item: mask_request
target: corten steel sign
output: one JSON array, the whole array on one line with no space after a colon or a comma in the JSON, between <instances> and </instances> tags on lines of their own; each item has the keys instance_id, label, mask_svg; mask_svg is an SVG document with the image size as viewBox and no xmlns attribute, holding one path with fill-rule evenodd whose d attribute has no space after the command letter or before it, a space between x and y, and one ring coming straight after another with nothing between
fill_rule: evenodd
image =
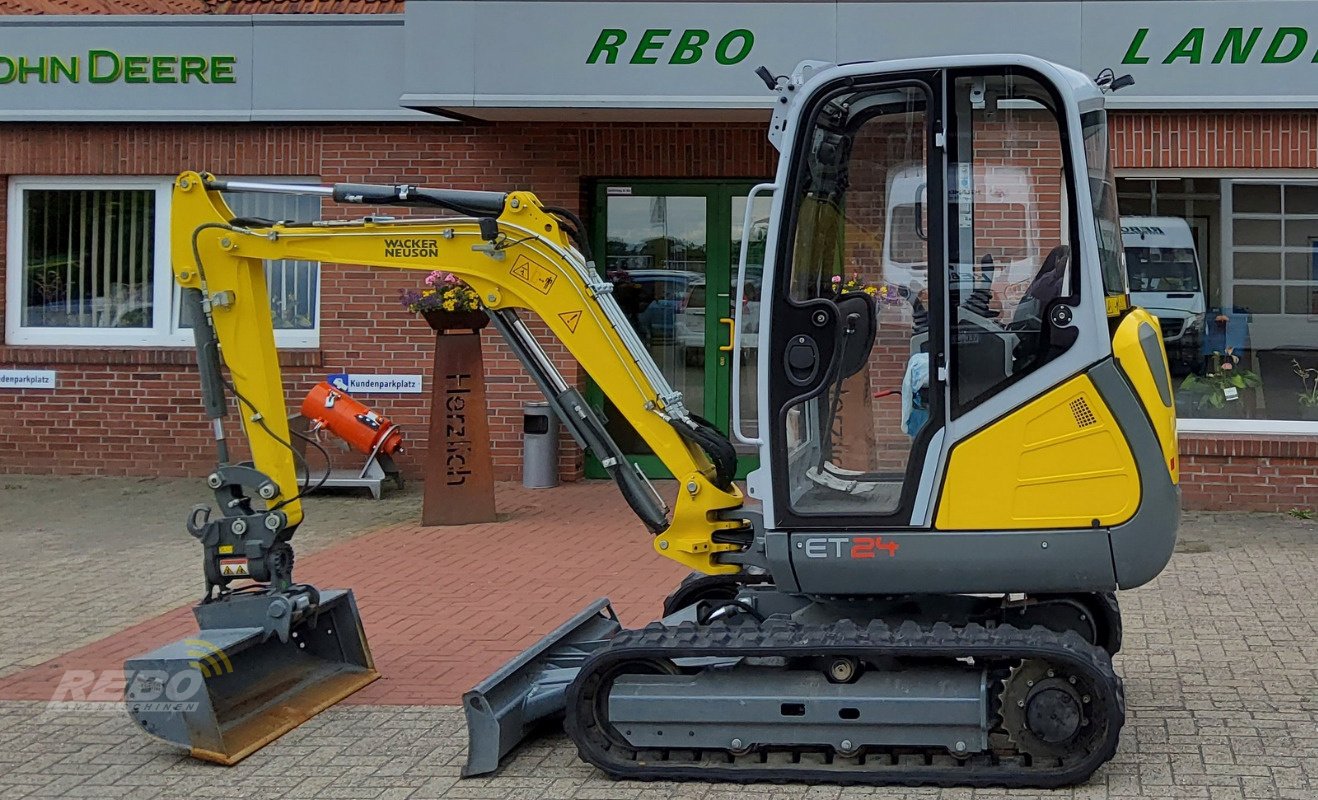
<instances>
[{"instance_id":1,"label":"corten steel sign","mask_svg":"<svg viewBox=\"0 0 1318 800\"><path fill-rule=\"evenodd\" d=\"M480 334L471 332L439 333L436 338L429 440L426 457L422 525L454 525L494 521L496 517L488 415Z\"/></svg>"},{"instance_id":2,"label":"corten steel sign","mask_svg":"<svg viewBox=\"0 0 1318 800\"><path fill-rule=\"evenodd\" d=\"M881 0L797 0L793 2L658 2L636 1L528 2L524 0L437 0L406 5L404 104L485 118L567 118L592 108L596 117L649 119L644 109L698 109L730 116L767 108L772 98L752 69L762 64L782 74L804 59L839 62L982 53L989 50L1033 54L1093 74L1106 67L1135 76L1136 84L1109 99L1114 108L1318 107L1318 22L1313 3L1294 0L1098 0L937 2Z\"/></svg>"}]
</instances>

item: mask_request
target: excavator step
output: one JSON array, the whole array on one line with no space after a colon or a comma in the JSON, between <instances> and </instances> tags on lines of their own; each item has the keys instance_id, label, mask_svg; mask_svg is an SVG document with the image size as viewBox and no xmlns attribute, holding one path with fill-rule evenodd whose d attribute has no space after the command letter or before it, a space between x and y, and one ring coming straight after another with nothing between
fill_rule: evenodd
<instances>
[{"instance_id":1,"label":"excavator step","mask_svg":"<svg viewBox=\"0 0 1318 800\"><path fill-rule=\"evenodd\" d=\"M669 626L659 624L620 633L588 659L568 691L565 727L583 758L616 779L964 786L1055 787L1080 783L1114 755L1124 718L1124 692L1107 653L1073 632L1058 633L1039 626L1031 628L902 624L893 628L879 621L862 628L847 620L819 625L773 617L764 622L737 621Z\"/></svg>"}]
</instances>

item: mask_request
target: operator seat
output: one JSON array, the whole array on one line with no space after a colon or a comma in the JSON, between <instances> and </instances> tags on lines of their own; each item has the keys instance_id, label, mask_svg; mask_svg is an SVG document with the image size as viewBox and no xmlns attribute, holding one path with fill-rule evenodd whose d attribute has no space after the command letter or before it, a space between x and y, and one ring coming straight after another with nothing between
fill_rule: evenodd
<instances>
[{"instance_id":1,"label":"operator seat","mask_svg":"<svg viewBox=\"0 0 1318 800\"><path fill-rule=\"evenodd\" d=\"M1068 349L1078 335L1074 328L1054 328L1046 321L1049 308L1061 297L1067 270L1070 264L1070 248L1066 245L1058 245L1051 250L1017 306L1009 328L1018 335L1019 341L1014 353L1019 369L1048 356L1054 351L1059 352Z\"/></svg>"}]
</instances>

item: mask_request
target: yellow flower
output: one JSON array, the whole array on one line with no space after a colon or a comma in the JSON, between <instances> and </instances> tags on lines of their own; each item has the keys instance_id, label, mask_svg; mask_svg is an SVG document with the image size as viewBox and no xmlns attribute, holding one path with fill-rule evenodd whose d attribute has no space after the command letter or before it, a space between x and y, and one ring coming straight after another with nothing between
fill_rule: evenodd
<instances>
[{"instance_id":1,"label":"yellow flower","mask_svg":"<svg viewBox=\"0 0 1318 800\"><path fill-rule=\"evenodd\" d=\"M457 306L457 301L453 299L448 299L443 302L443 306L444 310L452 312L456 310Z\"/></svg>"},{"instance_id":2,"label":"yellow flower","mask_svg":"<svg viewBox=\"0 0 1318 800\"><path fill-rule=\"evenodd\" d=\"M435 295L435 290L431 289L427 289L422 292L422 297L429 297Z\"/></svg>"},{"instance_id":3,"label":"yellow flower","mask_svg":"<svg viewBox=\"0 0 1318 800\"><path fill-rule=\"evenodd\" d=\"M871 286L867 286L863 289L865 293L872 296L877 295L878 291L877 287Z\"/></svg>"}]
</instances>

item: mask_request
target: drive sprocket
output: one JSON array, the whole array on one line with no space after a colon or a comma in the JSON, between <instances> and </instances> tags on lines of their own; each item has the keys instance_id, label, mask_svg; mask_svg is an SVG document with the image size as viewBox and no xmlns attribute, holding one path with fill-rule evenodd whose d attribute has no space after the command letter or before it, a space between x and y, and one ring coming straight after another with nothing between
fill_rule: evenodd
<instances>
[{"instance_id":1,"label":"drive sprocket","mask_svg":"<svg viewBox=\"0 0 1318 800\"><path fill-rule=\"evenodd\" d=\"M1035 758L1066 758L1086 752L1101 734L1101 725L1095 725L1091 717L1093 691L1083 674L1077 674L1039 659L1021 661L1004 680L999 699L1001 727L1017 750Z\"/></svg>"}]
</instances>

